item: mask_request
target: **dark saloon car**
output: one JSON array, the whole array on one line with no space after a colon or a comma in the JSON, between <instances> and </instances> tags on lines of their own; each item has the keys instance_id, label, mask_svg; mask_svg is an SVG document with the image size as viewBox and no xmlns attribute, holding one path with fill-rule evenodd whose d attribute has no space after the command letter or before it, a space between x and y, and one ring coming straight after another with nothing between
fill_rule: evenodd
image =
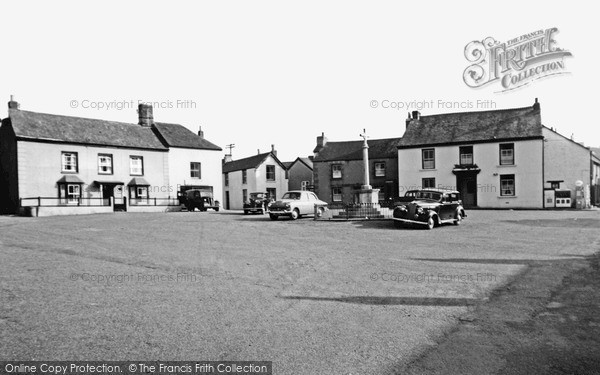
<instances>
[{"instance_id":1,"label":"dark saloon car","mask_svg":"<svg viewBox=\"0 0 600 375\"><path fill-rule=\"evenodd\" d=\"M182 198L182 202L189 211L193 211L197 208L201 211L207 211L207 209L212 209L219 212L219 201L214 200L212 191L200 189L190 189L185 192Z\"/></svg>"},{"instance_id":2,"label":"dark saloon car","mask_svg":"<svg viewBox=\"0 0 600 375\"><path fill-rule=\"evenodd\" d=\"M268 193L262 192L254 192L250 194L249 199L243 204L244 214L254 213L258 213L263 214L267 211L269 203L273 201L270 197Z\"/></svg>"},{"instance_id":3,"label":"dark saloon car","mask_svg":"<svg viewBox=\"0 0 600 375\"><path fill-rule=\"evenodd\" d=\"M409 190L405 195L405 199L394 208L393 217L396 227L400 227L404 224L413 224L425 226L427 229L431 229L435 226L447 223L452 223L458 226L466 215L462 203L459 192L454 190L438 189Z\"/></svg>"}]
</instances>

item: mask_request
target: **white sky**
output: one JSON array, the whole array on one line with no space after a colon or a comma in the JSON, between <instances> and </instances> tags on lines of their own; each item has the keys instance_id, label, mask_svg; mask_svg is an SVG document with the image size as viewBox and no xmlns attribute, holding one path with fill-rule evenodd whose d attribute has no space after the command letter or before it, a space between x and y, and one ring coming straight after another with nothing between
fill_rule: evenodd
<instances>
[{"instance_id":1,"label":"white sky","mask_svg":"<svg viewBox=\"0 0 600 375\"><path fill-rule=\"evenodd\" d=\"M407 110L370 108L370 100L413 101L434 100L436 107L420 111L425 115L465 110L438 108L437 101L461 101L494 100L498 109L533 105L535 96L540 99L543 123L590 146L600 146L597 113L600 87L595 9L586 4L544 1L462 2L429 2L341 1L320 1L293 2L271 1L202 2L198 1L106 1L93 3L78 1L14 1L0 3L0 34L4 38L0 78L0 102L6 103L12 93L24 110L137 123L137 108L111 109L82 108L83 103L136 101L171 102L174 108L154 108L155 121L180 123L195 131L202 125L206 138L224 148L226 144L235 143L234 159L250 156L275 144L283 162L310 154L321 131L331 140L356 140L363 127L374 139L402 136ZM464 55L465 44L491 36L502 42L536 30L558 27L557 44L575 56L564 61L570 74L537 81L522 89L500 94L497 84L478 89L467 88L461 76L469 64ZM177 108L177 99L196 102L196 108ZM77 108L70 107L73 100L78 102Z\"/></svg>"}]
</instances>

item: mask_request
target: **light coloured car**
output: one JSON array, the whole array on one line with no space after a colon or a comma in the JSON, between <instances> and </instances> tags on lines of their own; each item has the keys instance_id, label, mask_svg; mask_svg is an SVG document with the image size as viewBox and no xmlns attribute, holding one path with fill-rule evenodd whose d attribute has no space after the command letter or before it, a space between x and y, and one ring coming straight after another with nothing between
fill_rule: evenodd
<instances>
[{"instance_id":1,"label":"light coloured car","mask_svg":"<svg viewBox=\"0 0 600 375\"><path fill-rule=\"evenodd\" d=\"M290 191L285 193L281 199L273 203L269 207L269 215L272 220L276 220L281 216L287 216L294 220L304 215L322 215L327 207L327 203L319 199L316 194L310 191ZM315 205L317 205L316 212L315 209Z\"/></svg>"}]
</instances>

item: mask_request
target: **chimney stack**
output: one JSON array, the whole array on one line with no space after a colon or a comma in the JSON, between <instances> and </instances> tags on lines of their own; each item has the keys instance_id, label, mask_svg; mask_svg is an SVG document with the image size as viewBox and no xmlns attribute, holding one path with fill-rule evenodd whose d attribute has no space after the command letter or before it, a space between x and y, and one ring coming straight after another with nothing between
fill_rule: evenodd
<instances>
[{"instance_id":1,"label":"chimney stack","mask_svg":"<svg viewBox=\"0 0 600 375\"><path fill-rule=\"evenodd\" d=\"M8 106L9 110L12 109L19 110L20 105L19 104L16 100L15 102L13 95L10 95L10 101L8 102Z\"/></svg>"},{"instance_id":2,"label":"chimney stack","mask_svg":"<svg viewBox=\"0 0 600 375\"><path fill-rule=\"evenodd\" d=\"M418 120L420 116L420 112L418 111L413 111L412 114L412 118L416 120Z\"/></svg>"},{"instance_id":3,"label":"chimney stack","mask_svg":"<svg viewBox=\"0 0 600 375\"><path fill-rule=\"evenodd\" d=\"M260 154L260 149L257 149L257 154Z\"/></svg>"},{"instance_id":4,"label":"chimney stack","mask_svg":"<svg viewBox=\"0 0 600 375\"><path fill-rule=\"evenodd\" d=\"M231 154L225 154L223 159L222 160L222 164L223 164L233 161L232 156Z\"/></svg>"},{"instance_id":5,"label":"chimney stack","mask_svg":"<svg viewBox=\"0 0 600 375\"><path fill-rule=\"evenodd\" d=\"M277 156L277 152L275 148L275 146L273 143L271 146L271 153L275 156Z\"/></svg>"},{"instance_id":6,"label":"chimney stack","mask_svg":"<svg viewBox=\"0 0 600 375\"><path fill-rule=\"evenodd\" d=\"M540 105L538 101L538 98L535 98L535 101L533 107L534 110L540 110Z\"/></svg>"},{"instance_id":7,"label":"chimney stack","mask_svg":"<svg viewBox=\"0 0 600 375\"><path fill-rule=\"evenodd\" d=\"M140 125L144 127L150 127L154 124L153 115L153 108L151 104L140 103L138 106L138 110L139 124Z\"/></svg>"},{"instance_id":8,"label":"chimney stack","mask_svg":"<svg viewBox=\"0 0 600 375\"><path fill-rule=\"evenodd\" d=\"M199 137L204 138L204 131L203 133L202 129L200 125L197 135L198 134Z\"/></svg>"},{"instance_id":9,"label":"chimney stack","mask_svg":"<svg viewBox=\"0 0 600 375\"><path fill-rule=\"evenodd\" d=\"M324 134L324 132L322 132L321 136L317 136L317 144L314 150L313 149L313 153L315 157L319 155L318 154L324 147L327 143L328 140L327 139Z\"/></svg>"}]
</instances>

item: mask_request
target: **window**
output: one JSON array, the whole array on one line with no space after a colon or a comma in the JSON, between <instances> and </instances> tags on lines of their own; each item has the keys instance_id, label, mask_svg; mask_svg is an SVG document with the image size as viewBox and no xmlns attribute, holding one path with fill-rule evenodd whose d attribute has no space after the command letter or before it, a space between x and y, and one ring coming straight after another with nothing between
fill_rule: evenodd
<instances>
[{"instance_id":1,"label":"window","mask_svg":"<svg viewBox=\"0 0 600 375\"><path fill-rule=\"evenodd\" d=\"M338 187L334 187L333 189L332 187L332 201L335 202L341 202L342 200L342 188Z\"/></svg>"},{"instance_id":2,"label":"window","mask_svg":"<svg viewBox=\"0 0 600 375\"><path fill-rule=\"evenodd\" d=\"M267 181L275 181L275 166L273 165L267 165L266 168L266 177Z\"/></svg>"},{"instance_id":3,"label":"window","mask_svg":"<svg viewBox=\"0 0 600 375\"><path fill-rule=\"evenodd\" d=\"M473 146L463 146L459 148L459 161L460 165L471 165L474 163L473 158Z\"/></svg>"},{"instance_id":4,"label":"window","mask_svg":"<svg viewBox=\"0 0 600 375\"><path fill-rule=\"evenodd\" d=\"M434 149L423 149L422 152L422 169L435 169L435 153Z\"/></svg>"},{"instance_id":5,"label":"window","mask_svg":"<svg viewBox=\"0 0 600 375\"><path fill-rule=\"evenodd\" d=\"M75 203L79 203L78 202L80 198L80 185L78 184L68 184L66 185L67 189L66 197L67 199L67 203L71 204Z\"/></svg>"},{"instance_id":6,"label":"window","mask_svg":"<svg viewBox=\"0 0 600 375\"><path fill-rule=\"evenodd\" d=\"M435 178L423 178L422 181L422 188L426 189L427 188L435 188Z\"/></svg>"},{"instance_id":7,"label":"window","mask_svg":"<svg viewBox=\"0 0 600 375\"><path fill-rule=\"evenodd\" d=\"M243 199L243 203L246 203L248 200L248 193L247 189L243 189L242 191Z\"/></svg>"},{"instance_id":8,"label":"window","mask_svg":"<svg viewBox=\"0 0 600 375\"><path fill-rule=\"evenodd\" d=\"M332 170L332 179L341 179L342 177L342 165L340 164L335 164L331 166Z\"/></svg>"},{"instance_id":9,"label":"window","mask_svg":"<svg viewBox=\"0 0 600 375\"><path fill-rule=\"evenodd\" d=\"M385 201L386 199L385 189L382 187L378 187L379 190L378 195L378 200L381 201Z\"/></svg>"},{"instance_id":10,"label":"window","mask_svg":"<svg viewBox=\"0 0 600 375\"><path fill-rule=\"evenodd\" d=\"M98 154L98 173L101 174L113 174L113 168L112 155L110 154Z\"/></svg>"},{"instance_id":11,"label":"window","mask_svg":"<svg viewBox=\"0 0 600 375\"><path fill-rule=\"evenodd\" d=\"M229 175L230 174L226 173L224 175L224 184L225 186L229 186Z\"/></svg>"},{"instance_id":12,"label":"window","mask_svg":"<svg viewBox=\"0 0 600 375\"><path fill-rule=\"evenodd\" d=\"M513 174L509 175L500 175L500 195L503 196L515 196L515 176L516 175Z\"/></svg>"},{"instance_id":13,"label":"window","mask_svg":"<svg viewBox=\"0 0 600 375\"><path fill-rule=\"evenodd\" d=\"M78 154L75 152L62 152L62 172L73 173L77 173L78 171Z\"/></svg>"},{"instance_id":14,"label":"window","mask_svg":"<svg viewBox=\"0 0 600 375\"><path fill-rule=\"evenodd\" d=\"M199 162L190 162L190 177L193 178L201 178L201 163Z\"/></svg>"},{"instance_id":15,"label":"window","mask_svg":"<svg viewBox=\"0 0 600 375\"><path fill-rule=\"evenodd\" d=\"M310 181L301 181L301 190L309 190L310 185Z\"/></svg>"},{"instance_id":16,"label":"window","mask_svg":"<svg viewBox=\"0 0 600 375\"><path fill-rule=\"evenodd\" d=\"M143 157L141 156L130 156L130 175L136 175L140 176L143 175Z\"/></svg>"},{"instance_id":17,"label":"window","mask_svg":"<svg viewBox=\"0 0 600 375\"><path fill-rule=\"evenodd\" d=\"M137 186L136 189L137 198L142 199L148 198L148 187L144 186Z\"/></svg>"},{"instance_id":18,"label":"window","mask_svg":"<svg viewBox=\"0 0 600 375\"><path fill-rule=\"evenodd\" d=\"M245 169L243 170L242 171L242 184L247 184L247 170Z\"/></svg>"},{"instance_id":19,"label":"window","mask_svg":"<svg viewBox=\"0 0 600 375\"><path fill-rule=\"evenodd\" d=\"M375 176L378 177L385 177L386 173L386 166L385 162L376 162L375 165Z\"/></svg>"},{"instance_id":20,"label":"window","mask_svg":"<svg viewBox=\"0 0 600 375\"><path fill-rule=\"evenodd\" d=\"M500 165L514 165L514 143L510 143L508 144L501 144L499 145L500 155Z\"/></svg>"},{"instance_id":21,"label":"window","mask_svg":"<svg viewBox=\"0 0 600 375\"><path fill-rule=\"evenodd\" d=\"M273 199L277 199L276 193L276 189L274 188L268 188L266 189L268 194L269 198Z\"/></svg>"}]
</instances>

